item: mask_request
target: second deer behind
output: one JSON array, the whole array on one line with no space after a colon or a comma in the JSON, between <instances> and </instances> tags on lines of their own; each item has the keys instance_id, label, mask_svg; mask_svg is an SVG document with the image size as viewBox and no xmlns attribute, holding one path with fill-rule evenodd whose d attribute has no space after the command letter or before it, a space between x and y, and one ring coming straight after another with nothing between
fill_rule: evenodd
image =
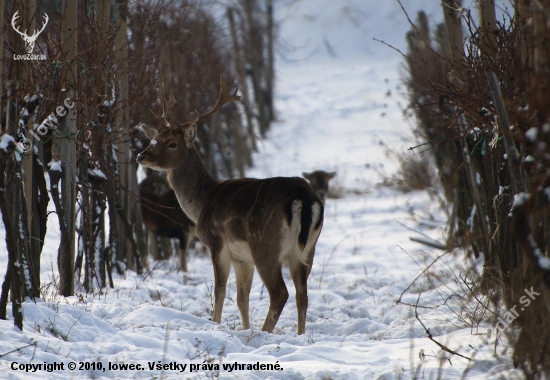
<instances>
[{"instance_id":1,"label":"second deer behind","mask_svg":"<svg viewBox=\"0 0 550 380\"><path fill-rule=\"evenodd\" d=\"M328 172L321 170L317 170L310 173L304 172L302 173L303 177L307 179L314 190L319 196L324 204L327 193L329 190L329 181L338 173L334 172Z\"/></svg>"},{"instance_id":2,"label":"second deer behind","mask_svg":"<svg viewBox=\"0 0 550 380\"><path fill-rule=\"evenodd\" d=\"M143 221L147 229L162 237L175 238L179 239L179 269L183 271L188 272L187 259L190 243L193 237L196 236L196 226L184 213L180 207L174 192L169 186L167 180L160 176L152 173L139 183Z\"/></svg>"}]
</instances>

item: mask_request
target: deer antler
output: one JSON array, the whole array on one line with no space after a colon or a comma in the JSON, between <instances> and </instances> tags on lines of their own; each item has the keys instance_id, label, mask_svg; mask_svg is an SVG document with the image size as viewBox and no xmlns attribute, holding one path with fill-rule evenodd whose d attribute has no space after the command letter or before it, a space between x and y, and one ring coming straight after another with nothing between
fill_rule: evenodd
<instances>
[{"instance_id":1,"label":"deer antler","mask_svg":"<svg viewBox=\"0 0 550 380\"><path fill-rule=\"evenodd\" d=\"M12 20L11 24L14 30L22 36L28 37L26 34L26 29L25 32L21 32L17 26L16 25L16 21L18 17L19 19L19 11L16 11L12 18Z\"/></svg>"},{"instance_id":2,"label":"deer antler","mask_svg":"<svg viewBox=\"0 0 550 380\"><path fill-rule=\"evenodd\" d=\"M164 87L164 78L161 77L159 84L160 94L162 102L162 107L163 111L161 116L158 115L151 109L152 114L166 127L170 127L170 124L166 118L166 114L169 109L176 103L174 96L173 91L171 91L170 97L167 101L165 94Z\"/></svg>"},{"instance_id":3,"label":"deer antler","mask_svg":"<svg viewBox=\"0 0 550 380\"><path fill-rule=\"evenodd\" d=\"M45 12L44 14L44 23L40 31L36 31L36 29L31 37L31 38L35 38L33 37L37 36L42 33L42 32L45 28L48 23L49 19L48 15Z\"/></svg>"},{"instance_id":4,"label":"deer antler","mask_svg":"<svg viewBox=\"0 0 550 380\"><path fill-rule=\"evenodd\" d=\"M215 106L209 111L204 114L202 114L196 109L193 111L197 114L197 118L194 120L189 122L185 122L181 124L177 123L178 127L185 127L199 122L210 116L216 112L225 104L232 101L239 100L240 96L236 95L238 90L237 88L233 94L227 94L227 84L233 81L225 81L222 74L220 74L220 90L217 102Z\"/></svg>"},{"instance_id":5,"label":"deer antler","mask_svg":"<svg viewBox=\"0 0 550 380\"><path fill-rule=\"evenodd\" d=\"M40 31L35 30L32 36L28 36L26 33L27 29L23 32L22 33L16 25L16 21L19 17L19 11L16 11L12 18L12 20L11 24L14 30L22 36L24 36L29 39L32 39L42 33L48 23L49 19L48 15L45 13L43 17L44 17L44 23Z\"/></svg>"}]
</instances>

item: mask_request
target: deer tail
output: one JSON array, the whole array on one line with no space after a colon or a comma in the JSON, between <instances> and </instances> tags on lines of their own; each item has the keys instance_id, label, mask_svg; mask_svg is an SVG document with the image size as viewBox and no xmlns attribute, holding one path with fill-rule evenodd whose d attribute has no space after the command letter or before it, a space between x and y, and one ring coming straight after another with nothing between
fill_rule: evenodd
<instances>
[{"instance_id":1,"label":"deer tail","mask_svg":"<svg viewBox=\"0 0 550 380\"><path fill-rule=\"evenodd\" d=\"M307 244L312 230L316 230L320 228L323 218L323 207L322 203L318 202L294 200L292 207L293 213L293 220L299 220L298 245L302 253L305 249Z\"/></svg>"}]
</instances>

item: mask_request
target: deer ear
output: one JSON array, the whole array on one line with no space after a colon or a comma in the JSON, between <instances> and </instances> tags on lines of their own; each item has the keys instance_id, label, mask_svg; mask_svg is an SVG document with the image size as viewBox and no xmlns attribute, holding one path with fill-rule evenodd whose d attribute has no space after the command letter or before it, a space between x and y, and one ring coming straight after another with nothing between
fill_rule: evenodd
<instances>
[{"instance_id":1,"label":"deer ear","mask_svg":"<svg viewBox=\"0 0 550 380\"><path fill-rule=\"evenodd\" d=\"M197 130L197 126L194 122L184 130L184 136L186 144L189 147L193 145L196 137Z\"/></svg>"},{"instance_id":2,"label":"deer ear","mask_svg":"<svg viewBox=\"0 0 550 380\"><path fill-rule=\"evenodd\" d=\"M156 128L155 127L144 124L141 124L141 128L148 138L152 140L159 134L159 130Z\"/></svg>"},{"instance_id":3,"label":"deer ear","mask_svg":"<svg viewBox=\"0 0 550 380\"><path fill-rule=\"evenodd\" d=\"M310 173L304 172L303 171L302 175L304 178L309 180L310 178Z\"/></svg>"},{"instance_id":4,"label":"deer ear","mask_svg":"<svg viewBox=\"0 0 550 380\"><path fill-rule=\"evenodd\" d=\"M336 176L337 172L330 172L328 173L329 179L335 178L334 177Z\"/></svg>"}]
</instances>

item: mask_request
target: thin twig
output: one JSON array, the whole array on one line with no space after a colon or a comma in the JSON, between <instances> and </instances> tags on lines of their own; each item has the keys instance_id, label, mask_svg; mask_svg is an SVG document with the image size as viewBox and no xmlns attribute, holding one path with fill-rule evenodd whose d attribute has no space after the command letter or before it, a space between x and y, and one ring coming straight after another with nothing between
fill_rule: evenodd
<instances>
[{"instance_id":1,"label":"thin twig","mask_svg":"<svg viewBox=\"0 0 550 380\"><path fill-rule=\"evenodd\" d=\"M12 350L2 354L0 354L0 358L1 358L9 354L20 350L26 348L30 346L35 346L37 342L33 342L26 345Z\"/></svg>"},{"instance_id":2,"label":"thin twig","mask_svg":"<svg viewBox=\"0 0 550 380\"><path fill-rule=\"evenodd\" d=\"M165 338L163 350L162 364L163 364L160 379L164 379L166 375L164 369L164 364L166 363L167 353L169 343L170 323L169 321L166 325L165 330Z\"/></svg>"},{"instance_id":3,"label":"thin twig","mask_svg":"<svg viewBox=\"0 0 550 380\"><path fill-rule=\"evenodd\" d=\"M448 251L439 256L426 267L403 291L396 302L396 304L402 303L401 300L403 296L421 276L425 274L425 271L431 267L433 265L441 258L449 253L451 251ZM409 254L402 247L398 246L401 249L406 253Z\"/></svg>"},{"instance_id":4,"label":"thin twig","mask_svg":"<svg viewBox=\"0 0 550 380\"><path fill-rule=\"evenodd\" d=\"M82 314L77 318L68 331L66 335L68 341L68 339L69 335L73 327L75 326L85 313Z\"/></svg>"},{"instance_id":5,"label":"thin twig","mask_svg":"<svg viewBox=\"0 0 550 380\"><path fill-rule=\"evenodd\" d=\"M410 18L407 12L402 4L400 0L397 0L397 1L406 17L409 23L420 37L424 43L427 48L439 58L442 58L440 54L432 48L430 43L424 39L424 37Z\"/></svg>"},{"instance_id":6,"label":"thin twig","mask_svg":"<svg viewBox=\"0 0 550 380\"><path fill-rule=\"evenodd\" d=\"M415 308L415 316L426 332L428 336L428 338L441 348L441 349L454 355L456 355L471 361L472 359L465 356L451 349L435 340L432 335L428 328L426 328L426 327L419 317L417 310L417 307L421 294L419 294Z\"/></svg>"},{"instance_id":7,"label":"thin twig","mask_svg":"<svg viewBox=\"0 0 550 380\"><path fill-rule=\"evenodd\" d=\"M351 335L356 331L358 330L356 329L353 330L344 336L339 345L338 348L342 348L344 343L344 341L347 337Z\"/></svg>"},{"instance_id":8,"label":"thin twig","mask_svg":"<svg viewBox=\"0 0 550 380\"><path fill-rule=\"evenodd\" d=\"M384 41L380 40L376 38L374 38L372 39L383 44L387 46L401 54L404 58L408 58L407 55L402 52L397 48L389 44Z\"/></svg>"},{"instance_id":9,"label":"thin twig","mask_svg":"<svg viewBox=\"0 0 550 380\"><path fill-rule=\"evenodd\" d=\"M410 146L407 150L413 151L414 153L414 149L427 145L435 145L435 143L430 141L427 142L423 143L422 143L418 145L411 147Z\"/></svg>"},{"instance_id":10,"label":"thin twig","mask_svg":"<svg viewBox=\"0 0 550 380\"><path fill-rule=\"evenodd\" d=\"M151 275L154 270L161 264L161 261L157 261L157 262L154 266L154 267L147 271L147 272L143 277L142 281L144 281L149 277L147 276Z\"/></svg>"},{"instance_id":11,"label":"thin twig","mask_svg":"<svg viewBox=\"0 0 550 380\"><path fill-rule=\"evenodd\" d=\"M447 246L435 240L431 241L416 237L410 237L409 239L412 241L416 242L435 248L442 250L447 250Z\"/></svg>"},{"instance_id":12,"label":"thin twig","mask_svg":"<svg viewBox=\"0 0 550 380\"><path fill-rule=\"evenodd\" d=\"M319 285L319 290L321 287L322 281L325 269L325 267L332 256L336 249L340 244L341 243L349 237L351 235L347 235L337 243L332 250L328 257L325 261L322 266L322 271L320 276Z\"/></svg>"},{"instance_id":13,"label":"thin twig","mask_svg":"<svg viewBox=\"0 0 550 380\"><path fill-rule=\"evenodd\" d=\"M427 238L431 239L432 240L436 240L434 239L433 239L428 235L420 231L416 230L413 228L408 226L396 219L394 219L395 221L396 222L405 228L410 230L414 232L424 236Z\"/></svg>"}]
</instances>

